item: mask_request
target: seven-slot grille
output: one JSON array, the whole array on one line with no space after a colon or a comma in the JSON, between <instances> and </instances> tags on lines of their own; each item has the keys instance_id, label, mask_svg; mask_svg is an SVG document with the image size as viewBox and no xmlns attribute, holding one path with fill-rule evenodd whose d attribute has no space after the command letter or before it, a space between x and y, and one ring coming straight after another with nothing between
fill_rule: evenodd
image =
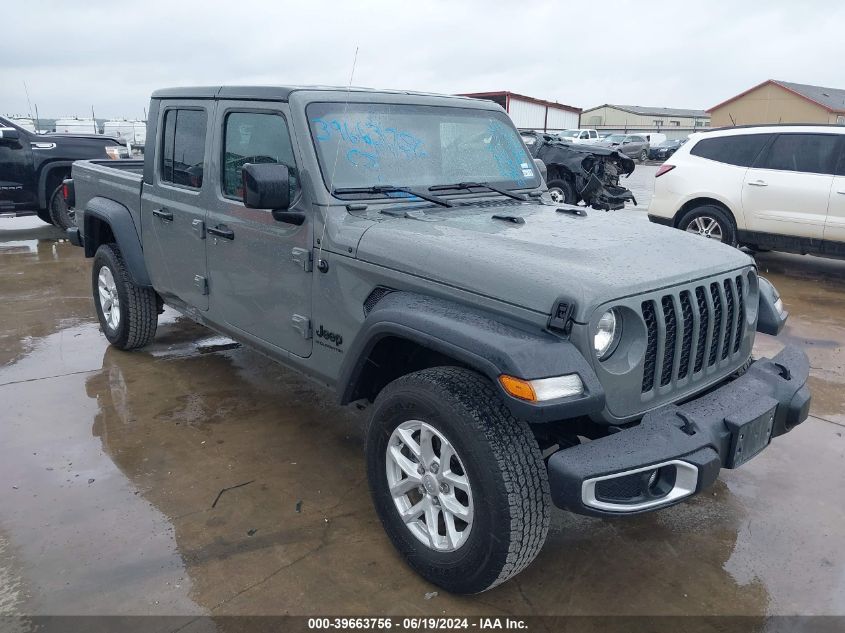
<instances>
[{"instance_id":1,"label":"seven-slot grille","mask_svg":"<svg viewBox=\"0 0 845 633\"><path fill-rule=\"evenodd\" d=\"M662 296L658 299L642 301L641 308L647 332L647 339L642 386L642 393L650 392L657 387L665 387L677 381L695 377L700 372L717 364L717 361L729 359L740 351L745 328L744 281L742 275L711 281Z\"/></svg>"}]
</instances>

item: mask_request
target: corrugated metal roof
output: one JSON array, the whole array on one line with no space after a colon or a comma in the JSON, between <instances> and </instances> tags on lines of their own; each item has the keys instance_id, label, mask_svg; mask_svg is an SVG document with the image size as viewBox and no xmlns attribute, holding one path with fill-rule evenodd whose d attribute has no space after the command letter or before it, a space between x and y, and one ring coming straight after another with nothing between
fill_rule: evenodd
<instances>
[{"instance_id":1,"label":"corrugated metal roof","mask_svg":"<svg viewBox=\"0 0 845 633\"><path fill-rule=\"evenodd\" d=\"M690 118L709 118L709 114L703 110L643 106L610 104L603 104L603 105L588 109L583 111L584 114L603 107L609 107L628 112L636 115L645 116L689 117Z\"/></svg>"},{"instance_id":2,"label":"corrugated metal roof","mask_svg":"<svg viewBox=\"0 0 845 633\"><path fill-rule=\"evenodd\" d=\"M838 112L845 111L845 89L830 88L818 86L789 82L778 80L772 80L772 81L809 99L830 110Z\"/></svg>"},{"instance_id":3,"label":"corrugated metal roof","mask_svg":"<svg viewBox=\"0 0 845 633\"><path fill-rule=\"evenodd\" d=\"M513 98L541 105L578 113L582 112L581 108L557 102L553 102L508 91L491 91L493 92L460 93L456 96L485 99L489 99L497 97L506 97Z\"/></svg>"}]
</instances>

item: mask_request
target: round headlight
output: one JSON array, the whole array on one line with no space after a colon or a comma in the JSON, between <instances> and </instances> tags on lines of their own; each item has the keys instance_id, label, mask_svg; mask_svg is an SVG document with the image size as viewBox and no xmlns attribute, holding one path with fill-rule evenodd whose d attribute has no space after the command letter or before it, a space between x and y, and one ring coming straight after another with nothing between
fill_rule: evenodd
<instances>
[{"instance_id":1,"label":"round headlight","mask_svg":"<svg viewBox=\"0 0 845 633\"><path fill-rule=\"evenodd\" d=\"M615 310L611 309L604 313L599 320L594 337L594 349L599 360L603 360L607 358L612 354L616 347L620 338L621 326Z\"/></svg>"}]
</instances>

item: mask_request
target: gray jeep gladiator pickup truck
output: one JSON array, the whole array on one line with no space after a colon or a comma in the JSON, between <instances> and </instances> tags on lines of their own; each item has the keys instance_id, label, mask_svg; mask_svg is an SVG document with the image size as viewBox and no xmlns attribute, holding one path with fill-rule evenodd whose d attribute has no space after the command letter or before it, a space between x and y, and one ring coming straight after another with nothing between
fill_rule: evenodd
<instances>
[{"instance_id":1,"label":"gray jeep gladiator pickup truck","mask_svg":"<svg viewBox=\"0 0 845 633\"><path fill-rule=\"evenodd\" d=\"M161 90L152 95L145 160L75 162L66 191L79 215L69 238L93 258L92 291L102 330L112 345L128 351L151 342L164 304L335 389L341 403L373 402L366 442L368 480L377 513L392 542L414 570L450 592L471 593L487 590L520 572L535 558L547 536L551 503L577 513L609 518L668 507L712 485L721 469L738 467L808 417L808 361L803 352L788 346L771 360L751 358L755 330L777 335L787 318L774 287L758 275L753 260L734 249L626 215L601 213L552 202L537 164L502 108L490 102L428 94L355 89L226 86Z\"/></svg>"}]
</instances>

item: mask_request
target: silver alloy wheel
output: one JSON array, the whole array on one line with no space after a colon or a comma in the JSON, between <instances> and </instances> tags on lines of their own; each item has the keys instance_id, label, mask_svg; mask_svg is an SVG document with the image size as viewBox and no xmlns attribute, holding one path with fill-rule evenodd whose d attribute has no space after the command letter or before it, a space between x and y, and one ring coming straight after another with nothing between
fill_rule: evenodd
<instances>
[{"instance_id":1,"label":"silver alloy wheel","mask_svg":"<svg viewBox=\"0 0 845 633\"><path fill-rule=\"evenodd\" d=\"M691 221L687 226L686 231L692 233L697 234L710 239L715 239L719 241L723 241L723 232L720 223L714 218L710 216L699 216Z\"/></svg>"},{"instance_id":2,"label":"silver alloy wheel","mask_svg":"<svg viewBox=\"0 0 845 633\"><path fill-rule=\"evenodd\" d=\"M418 420L409 420L399 425L392 433L386 449L386 473L389 489L399 515L412 534L422 543L437 551L455 551L465 543L470 533L474 516L471 486L463 464L453 446L442 433L429 424Z\"/></svg>"},{"instance_id":3,"label":"silver alloy wheel","mask_svg":"<svg viewBox=\"0 0 845 633\"><path fill-rule=\"evenodd\" d=\"M103 266L100 270L98 277L98 289L100 305L106 323L110 329L117 330L120 322L120 303L117 289L112 272L107 266Z\"/></svg>"},{"instance_id":4,"label":"silver alloy wheel","mask_svg":"<svg viewBox=\"0 0 845 633\"><path fill-rule=\"evenodd\" d=\"M550 188L549 191L550 196L553 203L558 204L565 203L565 197L564 193L561 189L557 188Z\"/></svg>"}]
</instances>

